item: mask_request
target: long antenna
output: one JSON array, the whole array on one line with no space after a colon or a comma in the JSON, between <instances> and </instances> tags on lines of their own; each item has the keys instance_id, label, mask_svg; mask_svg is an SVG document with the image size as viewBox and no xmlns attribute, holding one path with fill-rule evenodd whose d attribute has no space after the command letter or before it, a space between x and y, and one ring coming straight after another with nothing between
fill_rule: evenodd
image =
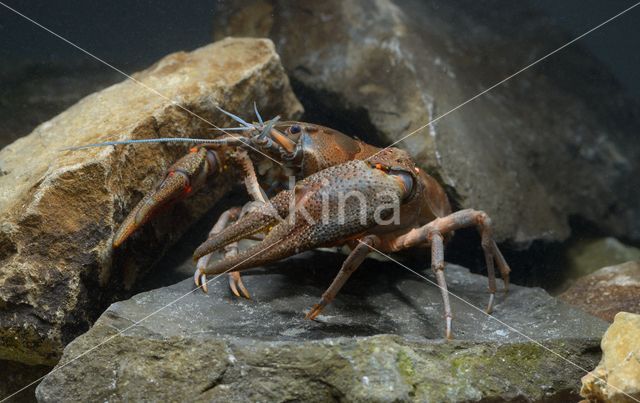
<instances>
[{"instance_id":1,"label":"long antenna","mask_svg":"<svg viewBox=\"0 0 640 403\"><path fill-rule=\"evenodd\" d=\"M96 147L100 147L120 145L144 143L186 143L209 144L247 144L250 142L240 138L211 139L193 138L154 138L152 139L136 139L116 141L111 141L64 148L60 151L77 150Z\"/></svg>"}]
</instances>

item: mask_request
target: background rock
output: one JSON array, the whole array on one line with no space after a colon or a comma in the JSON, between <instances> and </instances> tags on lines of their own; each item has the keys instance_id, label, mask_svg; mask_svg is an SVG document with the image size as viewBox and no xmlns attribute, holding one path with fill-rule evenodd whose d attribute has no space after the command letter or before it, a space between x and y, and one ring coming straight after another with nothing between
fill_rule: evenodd
<instances>
[{"instance_id":1,"label":"background rock","mask_svg":"<svg viewBox=\"0 0 640 403\"><path fill-rule=\"evenodd\" d=\"M565 302L578 307L591 314L609 322L613 321L617 313L623 311L640 314L640 261L632 261L618 265L605 267L589 275L579 279L566 291L559 296Z\"/></svg>"},{"instance_id":2,"label":"background rock","mask_svg":"<svg viewBox=\"0 0 640 403\"><path fill-rule=\"evenodd\" d=\"M603 354L602 360L596 369L582 379L581 395L593 401L599 401L629 403L640 400L640 315L620 311L615 317L614 323L609 327L603 338L601 343Z\"/></svg>"},{"instance_id":3,"label":"background rock","mask_svg":"<svg viewBox=\"0 0 640 403\"><path fill-rule=\"evenodd\" d=\"M243 0L223 2L215 13L215 36L236 35L268 36L273 39L311 120L321 121L379 144L389 144L455 107L572 39L567 37L540 14L519 3L461 1L453 3L411 0L303 1L293 5L279 0ZM570 234L569 217L579 216L611 234L636 241L640 240L639 187L631 185L640 173L640 145L638 141L638 108L630 104L602 65L574 44L409 138L401 144L422 162L422 166L441 178L459 206L484 209L492 216L498 238L523 245L533 240L563 240Z\"/></svg>"},{"instance_id":4,"label":"background rock","mask_svg":"<svg viewBox=\"0 0 640 403\"><path fill-rule=\"evenodd\" d=\"M252 113L254 99L267 116L276 112L295 117L302 109L292 92L272 43L267 40L229 39L186 53L182 52L167 56L145 71L135 74L136 79L166 96L162 97L131 81L126 81L89 96L53 119L40 125L29 135L4 148L0 153L0 358L31 364L55 364L65 344L84 331L115 297L122 297L146 268L230 187L233 178L215 178L216 186L177 206L171 213L148 226L128 244L114 252L111 247L111 238L117 226L132 207L155 183L168 165L185 152L187 147L162 145L114 147L62 152L60 148L116 139L174 136L210 136L210 125L178 108L174 102L221 126L230 122L214 108L216 104L240 114Z\"/></svg>"},{"instance_id":5,"label":"background rock","mask_svg":"<svg viewBox=\"0 0 640 403\"><path fill-rule=\"evenodd\" d=\"M145 293L112 305L88 332L68 345L59 366L42 381L37 391L38 401L77 400L162 400L180 395L181 399L204 401L389 401L546 400L566 401L577 397L581 371L453 297L455 341L447 343L442 340L444 328L440 290L391 262L366 261L316 323L304 319L304 311L314 304L335 275L343 257L327 253L308 253L278 263L268 270L255 268L243 277L255 300L232 299L224 277L210 284L208 295L193 289L192 279ZM506 300L500 295L494 316L583 367L592 368L598 359L598 342L607 324L553 299L541 289L514 286ZM451 292L482 308L486 304L486 277L471 274L460 266L449 265L446 270ZM164 309L73 362L75 357L166 305ZM190 274L193 264L187 260L182 270Z\"/></svg>"},{"instance_id":6,"label":"background rock","mask_svg":"<svg viewBox=\"0 0 640 403\"><path fill-rule=\"evenodd\" d=\"M623 263L635 260L640 261L640 249L629 245L625 245L615 238L607 237L603 238L594 238L580 239L568 245L566 253L566 266L567 276L575 280L588 275L606 266L614 266Z\"/></svg>"}]
</instances>

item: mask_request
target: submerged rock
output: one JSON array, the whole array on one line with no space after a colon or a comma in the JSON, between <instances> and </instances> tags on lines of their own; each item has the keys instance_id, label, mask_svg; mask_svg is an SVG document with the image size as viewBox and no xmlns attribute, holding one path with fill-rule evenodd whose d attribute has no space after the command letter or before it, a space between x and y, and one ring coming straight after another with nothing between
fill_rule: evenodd
<instances>
[{"instance_id":1,"label":"submerged rock","mask_svg":"<svg viewBox=\"0 0 640 403\"><path fill-rule=\"evenodd\" d=\"M112 305L89 331L68 345L59 366L45 378L36 391L40 402L65 400L90 401L163 400L177 397L191 401L397 401L536 400L577 398L581 371L544 349L542 344L582 367L593 368L599 357L597 346L607 324L553 299L541 289L513 286L507 298L499 297L493 318L481 312L487 300L487 278L469 273L465 268L449 265L446 272L451 292L481 308L476 309L452 297L455 341L443 341L444 326L440 293L437 288L393 263L367 261L315 323L304 319L304 311L316 302L337 271L341 258L326 254L319 260L316 252L280 262L269 270L254 269L243 277L255 300L232 299L224 277L209 284L209 295L193 289L192 279L145 293ZM524 338L496 320L500 320L537 341ZM77 356L108 339L104 344L75 361ZM183 270L192 272L192 264L188 263ZM120 337L113 336L126 329Z\"/></svg>"},{"instance_id":2,"label":"submerged rock","mask_svg":"<svg viewBox=\"0 0 640 403\"><path fill-rule=\"evenodd\" d=\"M566 252L567 266L567 276L574 280L588 275L593 273L597 270L607 266L613 266L631 261L640 261L640 249L623 243L616 239L611 237L603 237L605 238L585 239L580 239L570 245Z\"/></svg>"},{"instance_id":3,"label":"submerged rock","mask_svg":"<svg viewBox=\"0 0 640 403\"><path fill-rule=\"evenodd\" d=\"M520 2L474 1L451 2L407 0L298 1L294 7L280 0L229 0L216 11L214 25L216 36L237 35L267 36L273 39L310 119L324 118L329 126L338 126L348 133L386 146L441 116L572 39L536 11L523 6ZM640 120L637 108L629 103L604 67L574 44L400 142L429 171L440 177L459 206L485 210L493 219L497 238L523 244L536 240L563 240L570 234L569 217L578 216L597 224L609 233L640 241L639 186L632 186L640 174L640 143L636 135Z\"/></svg>"},{"instance_id":4,"label":"submerged rock","mask_svg":"<svg viewBox=\"0 0 640 403\"><path fill-rule=\"evenodd\" d=\"M617 313L623 311L640 314L640 261L633 261L613 266L605 267L589 275L579 279L566 291L559 296L565 302L578 307L591 314L609 322L613 321Z\"/></svg>"},{"instance_id":5,"label":"submerged rock","mask_svg":"<svg viewBox=\"0 0 640 403\"><path fill-rule=\"evenodd\" d=\"M55 118L38 126L30 135L18 140L0 151L0 358L30 364L56 364L65 344L86 330L113 298L131 286L145 269L231 186L229 176L215 178L216 186L177 206L173 212L149 225L127 245L115 251L111 248L111 239L117 226L132 207L155 183L164 169L187 150L186 146L164 145L139 146L133 145L62 152L62 148L109 140L179 136L211 136L211 121L222 127L230 121L214 107L218 105L240 114L251 114L255 100L267 115L276 112L295 117L302 110L292 91L270 40L227 39L189 53L181 52L167 56L145 71L134 74L134 78L153 91L129 80L88 96ZM181 109L178 105L198 114L204 121Z\"/></svg>"},{"instance_id":6,"label":"submerged rock","mask_svg":"<svg viewBox=\"0 0 640 403\"><path fill-rule=\"evenodd\" d=\"M608 329L603 337L601 345L603 353L602 359L597 368L582 379L581 395L591 401L598 401L622 403L638 401L640 397L640 315L625 312L621 312L616 315L613 323Z\"/></svg>"}]
</instances>

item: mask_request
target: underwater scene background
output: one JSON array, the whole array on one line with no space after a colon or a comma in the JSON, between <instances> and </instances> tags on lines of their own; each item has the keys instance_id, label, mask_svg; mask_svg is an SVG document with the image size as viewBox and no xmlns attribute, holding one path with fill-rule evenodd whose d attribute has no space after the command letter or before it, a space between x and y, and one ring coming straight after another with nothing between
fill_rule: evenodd
<instances>
[{"instance_id":1,"label":"underwater scene background","mask_svg":"<svg viewBox=\"0 0 640 403\"><path fill-rule=\"evenodd\" d=\"M9 401L165 400L252 401L558 401L640 399L640 368L627 358L640 354L640 142L640 34L640 8L635 1L421 1L417 0L285 1L278 0L57 2L0 1L0 380L0 398ZM483 214L437 222L444 233L445 293L432 254L432 237L396 255L373 247L335 297L321 299L361 237L375 232L373 225L322 245L300 246L257 262L239 278L209 273L206 295L193 254L221 216L263 226L207 258L208 268L258 248L263 235L284 232L240 209L258 194L272 199L292 181L304 189L305 177L329 179L325 192L352 185L359 189L376 164L324 171L345 155L368 162L359 140L380 150L395 146L435 183L425 194L433 217L446 218L446 209L486 211L488 231L483 239ZM190 162L170 168L198 143L127 144L77 149L95 143L174 137L228 138L269 134L276 154L236 144L201 155L199 172ZM164 187L183 186L142 218L144 204L166 191ZM499 273L492 314L484 313L492 286L488 259ZM383 166L384 176L397 179L400 165ZM332 140L302 142L303 135L319 133ZM129 218L133 216L136 226L116 243ZM246 183L252 168L257 176L258 192ZM509 293L503 292L506 266L511 267ZM294 232L282 238L303 245L301 234ZM443 295L450 300L452 320L448 322ZM244 151L251 169L237 162ZM321 235L346 230L335 225ZM455 236L443 228L453 222Z\"/></svg>"}]
</instances>

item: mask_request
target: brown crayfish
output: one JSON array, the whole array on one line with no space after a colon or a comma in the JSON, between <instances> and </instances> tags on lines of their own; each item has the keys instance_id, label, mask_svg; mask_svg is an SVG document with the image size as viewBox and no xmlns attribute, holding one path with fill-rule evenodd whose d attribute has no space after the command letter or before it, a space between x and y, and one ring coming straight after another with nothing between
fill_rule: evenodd
<instances>
[{"instance_id":1,"label":"brown crayfish","mask_svg":"<svg viewBox=\"0 0 640 403\"><path fill-rule=\"evenodd\" d=\"M144 197L122 223L113 240L113 246L118 247L161 208L189 196L205 185L207 177L234 166L240 168L249 194L255 202L250 207L229 209L221 215L205 242L196 249L194 256L198 263L194 277L196 285L207 291L206 276L228 272L231 290L237 296L250 297L238 272L281 259L311 249L330 246L349 246L350 253L330 286L306 316L312 320L334 299L343 285L371 251L390 253L417 246L430 246L432 268L442 292L447 338L451 337L452 316L444 273L444 243L456 229L475 226L479 231L486 262L490 295L487 312L492 311L496 289L495 263L507 286L510 269L492 237L491 221L485 212L469 209L452 212L447 196L436 180L417 167L407 152L397 148L378 148L329 128L302 122L271 120L264 122L255 108L258 122L249 123L231 113L219 109L240 123L241 127L225 129L226 134L215 139L205 140L172 165L154 189ZM238 253L237 241L265 233L260 242ZM222 249L226 251L224 259L210 263L211 253ZM270 200L263 190L262 183L278 191ZM285 189L287 176L293 176L297 181L293 189ZM98 144L105 145L136 143L140 141L131 140ZM155 141L196 141L192 139L155 139ZM346 193L360 197L338 197ZM236 130L238 135L229 134L228 130Z\"/></svg>"}]
</instances>

